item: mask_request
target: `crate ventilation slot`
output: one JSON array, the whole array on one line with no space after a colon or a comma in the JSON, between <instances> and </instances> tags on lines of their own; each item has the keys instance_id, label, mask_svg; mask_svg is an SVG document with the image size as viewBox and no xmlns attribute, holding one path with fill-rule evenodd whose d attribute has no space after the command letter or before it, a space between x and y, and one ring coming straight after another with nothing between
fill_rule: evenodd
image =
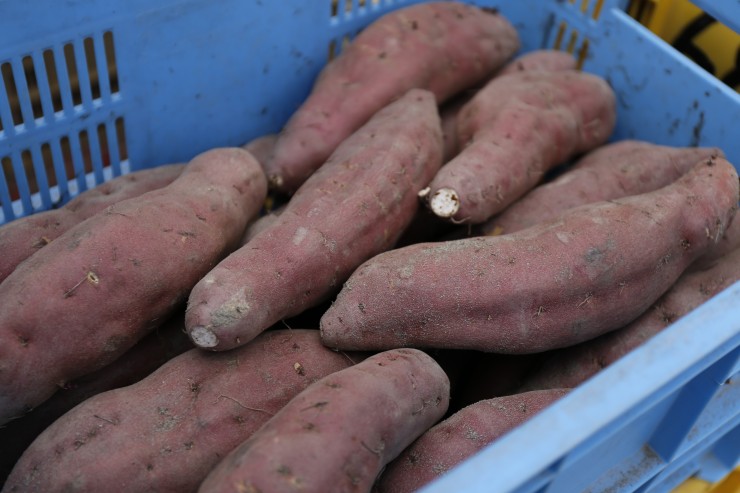
<instances>
[{"instance_id":1,"label":"crate ventilation slot","mask_svg":"<svg viewBox=\"0 0 740 493\"><path fill-rule=\"evenodd\" d=\"M124 118L118 117L113 124L101 123L28 149L0 158L1 169L0 184L0 206L2 213L0 224L14 218L29 214L41 208L46 209L55 208L86 189L121 174L121 164L127 160L127 154Z\"/></svg>"},{"instance_id":2,"label":"crate ventilation slot","mask_svg":"<svg viewBox=\"0 0 740 493\"><path fill-rule=\"evenodd\" d=\"M354 34L347 34L338 39L334 39L330 40L328 48L328 61L334 60L337 56L349 46L352 40L359 34L361 30L357 30Z\"/></svg>"},{"instance_id":3,"label":"crate ventilation slot","mask_svg":"<svg viewBox=\"0 0 740 493\"><path fill-rule=\"evenodd\" d=\"M43 118L50 122L62 118L65 112L71 112L74 106L92 105L94 101L107 100L119 92L118 77L113 36L111 30L50 48L26 54L0 64L0 133L0 138L11 132L12 127L34 128L37 120Z\"/></svg>"},{"instance_id":4,"label":"crate ventilation slot","mask_svg":"<svg viewBox=\"0 0 740 493\"><path fill-rule=\"evenodd\" d=\"M389 5L393 3L393 0L331 0L331 18L337 18L342 11L347 17L357 10L365 8L369 6L374 8L384 3Z\"/></svg>"},{"instance_id":5,"label":"crate ventilation slot","mask_svg":"<svg viewBox=\"0 0 740 493\"><path fill-rule=\"evenodd\" d=\"M563 20L558 26L557 32L552 47L553 49L566 51L577 58L577 68L581 69L588 54L589 48L589 41L585 36L581 36L577 30L569 28L568 24Z\"/></svg>"},{"instance_id":6,"label":"crate ventilation slot","mask_svg":"<svg viewBox=\"0 0 740 493\"><path fill-rule=\"evenodd\" d=\"M603 8L604 0L567 0L572 5L579 4L578 7L583 15L590 16L593 20L597 20L599 17Z\"/></svg>"}]
</instances>

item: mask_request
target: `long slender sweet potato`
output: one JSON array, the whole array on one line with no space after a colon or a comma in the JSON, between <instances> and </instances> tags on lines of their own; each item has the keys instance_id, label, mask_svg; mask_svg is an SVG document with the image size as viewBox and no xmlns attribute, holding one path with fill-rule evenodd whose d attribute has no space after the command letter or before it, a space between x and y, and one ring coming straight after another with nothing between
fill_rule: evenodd
<instances>
[{"instance_id":1,"label":"long slender sweet potato","mask_svg":"<svg viewBox=\"0 0 740 493\"><path fill-rule=\"evenodd\" d=\"M390 463L380 477L374 493L411 493L442 475L450 469L537 414L567 393L568 389L558 389L523 393L480 401L464 408L427 431Z\"/></svg>"},{"instance_id":2,"label":"long slender sweet potato","mask_svg":"<svg viewBox=\"0 0 740 493\"><path fill-rule=\"evenodd\" d=\"M143 339L112 363L99 370L68 383L51 397L29 413L0 427L0 442L2 446L0 457L0 484L3 484L20 456L43 431L64 414L82 402L100 393L132 384L142 379L174 357L192 348L192 343L184 332L184 310Z\"/></svg>"},{"instance_id":3,"label":"long slender sweet potato","mask_svg":"<svg viewBox=\"0 0 740 493\"><path fill-rule=\"evenodd\" d=\"M558 71L535 71L514 73L495 78L475 95L458 114L458 138L464 149L440 170L423 195L431 210L440 217L468 223L481 223L502 210L537 184L548 170L574 156L603 144L612 133L616 118L615 95L605 80L593 75L570 70Z\"/></svg>"},{"instance_id":4,"label":"long slender sweet potato","mask_svg":"<svg viewBox=\"0 0 740 493\"><path fill-rule=\"evenodd\" d=\"M82 193L60 208L39 213L19 219L0 227L0 282L4 280L21 262L77 224L117 202L166 186L179 176L184 168L184 164L172 164L135 172L118 177Z\"/></svg>"},{"instance_id":5,"label":"long slender sweet potato","mask_svg":"<svg viewBox=\"0 0 740 493\"><path fill-rule=\"evenodd\" d=\"M698 161L712 156L723 157L722 151L717 148L682 148L661 146L639 141L627 140L603 146L584 156L570 169L551 182L538 186L480 227L482 234L490 235L505 234L521 230L540 222L550 220L568 209L589 203L619 198L649 192L668 185L690 170Z\"/></svg>"},{"instance_id":6,"label":"long slender sweet potato","mask_svg":"<svg viewBox=\"0 0 740 493\"><path fill-rule=\"evenodd\" d=\"M518 34L512 25L499 14L456 2L431 2L400 9L387 14L364 29L342 53L322 70L309 97L289 120L276 143L273 156L265 165L273 187L284 192L293 192L325 161L340 143L368 120L373 114L413 88L431 90L439 104L464 89L486 79L519 49Z\"/></svg>"},{"instance_id":7,"label":"long slender sweet potato","mask_svg":"<svg viewBox=\"0 0 740 493\"><path fill-rule=\"evenodd\" d=\"M149 491L179 493L195 490L213 467L301 391L319 379L352 365L359 355L347 355L334 352L322 346L316 330L278 330L265 333L249 345L227 353L211 353L194 349L174 358L148 377L134 385L101 394L83 403L58 420L37 439L22 457L10 476L3 492L86 492L114 490L118 493ZM101 468L100 457L105 457L106 466Z\"/></svg>"},{"instance_id":8,"label":"long slender sweet potato","mask_svg":"<svg viewBox=\"0 0 740 493\"><path fill-rule=\"evenodd\" d=\"M241 491L288 492L369 491L382 467L443 416L449 400L449 382L446 375L435 361L423 352L412 349L397 349L372 356L354 366L325 377L296 396L249 439L227 456L208 476L198 491L204 493Z\"/></svg>"},{"instance_id":9,"label":"long slender sweet potato","mask_svg":"<svg viewBox=\"0 0 740 493\"><path fill-rule=\"evenodd\" d=\"M362 350L412 346L475 349L491 352L516 353L537 352L572 345L621 327L638 317L673 284L688 265L716 245L735 213L738 200L738 178L734 167L722 158L702 161L675 183L654 192L570 209L558 218L509 235L476 238L432 244L419 244L379 254L355 270L321 321L322 341L331 347Z\"/></svg>"},{"instance_id":10,"label":"long slender sweet potato","mask_svg":"<svg viewBox=\"0 0 740 493\"><path fill-rule=\"evenodd\" d=\"M414 90L382 110L340 146L325 165L293 196L286 208L273 224L223 261L197 284L190 295L186 318L187 329L196 345L216 350L228 349L245 343L277 321L297 314L331 296L357 265L374 255L391 247L411 220L418 207L416 195L429 181L441 164L442 145L439 118L433 95L427 91Z\"/></svg>"},{"instance_id":11,"label":"long slender sweet potato","mask_svg":"<svg viewBox=\"0 0 740 493\"><path fill-rule=\"evenodd\" d=\"M521 388L527 390L554 388L566 385L574 387L594 375L649 339L668 326L740 279L740 249L736 250L715 261L713 266L705 270L691 270L683 274L671 289L667 292L646 312L627 326L576 346L565 348L552 352L534 372L527 377Z\"/></svg>"},{"instance_id":12,"label":"long slender sweet potato","mask_svg":"<svg viewBox=\"0 0 740 493\"><path fill-rule=\"evenodd\" d=\"M528 71L546 71L569 70L575 69L576 61L574 57L566 52L554 50L537 50L522 55L507 64L497 73L495 77L513 73ZM443 162L448 162L460 152L462 144L459 140L457 129L457 116L460 110L468 103L475 93L475 89L469 89L440 107L440 113L444 144Z\"/></svg>"},{"instance_id":13,"label":"long slender sweet potato","mask_svg":"<svg viewBox=\"0 0 740 493\"><path fill-rule=\"evenodd\" d=\"M234 148L208 151L194 158L180 176L168 186L116 204L79 224L21 264L0 286L0 423L31 409L52 395L65 382L96 370L113 361L164 320L186 297L192 287L231 249L235 248L249 218L257 213L266 193L266 179L259 165L247 151Z\"/></svg>"}]
</instances>

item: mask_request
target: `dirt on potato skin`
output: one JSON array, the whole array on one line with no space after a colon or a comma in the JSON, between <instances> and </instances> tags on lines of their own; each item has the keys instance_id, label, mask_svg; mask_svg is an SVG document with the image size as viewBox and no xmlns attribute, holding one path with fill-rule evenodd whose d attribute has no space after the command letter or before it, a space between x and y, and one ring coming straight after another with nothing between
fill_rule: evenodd
<instances>
[{"instance_id":1,"label":"dirt on potato skin","mask_svg":"<svg viewBox=\"0 0 740 493\"><path fill-rule=\"evenodd\" d=\"M131 386L102 393L86 401L66 414L41 434L22 457L9 477L3 492L41 492L104 491L112 487L118 492L152 491L178 493L195 490L206 475L218 462L270 418L295 395L318 379L362 361L364 355L339 353L327 349L320 343L318 331L307 329L285 329L266 332L247 346L225 353L214 353L193 349L171 360L146 378ZM105 456L108 467L100 467L100 456Z\"/></svg>"},{"instance_id":2,"label":"dirt on potato skin","mask_svg":"<svg viewBox=\"0 0 740 493\"><path fill-rule=\"evenodd\" d=\"M166 187L115 204L72 228L21 264L0 286L0 424L22 414L40 404L67 382L108 365L158 326L184 302L190 290L237 242L251 216L257 213L266 193L266 179L258 164L247 152L237 148L209 150L193 159L179 177Z\"/></svg>"},{"instance_id":3,"label":"dirt on potato skin","mask_svg":"<svg viewBox=\"0 0 740 493\"><path fill-rule=\"evenodd\" d=\"M321 321L322 340L330 347L357 350L381 350L390 347L427 347L467 349L515 354L533 353L572 345L626 325L658 299L693 261L715 248L737 211L738 183L736 169L723 159L702 161L672 185L651 193L575 208L554 220L509 235L413 245L378 255L357 268Z\"/></svg>"}]
</instances>

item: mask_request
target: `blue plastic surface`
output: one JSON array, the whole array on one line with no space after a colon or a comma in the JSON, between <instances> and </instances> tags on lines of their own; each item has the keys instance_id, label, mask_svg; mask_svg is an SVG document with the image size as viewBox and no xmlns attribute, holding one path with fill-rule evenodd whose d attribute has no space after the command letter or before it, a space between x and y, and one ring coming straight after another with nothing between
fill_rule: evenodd
<instances>
[{"instance_id":1,"label":"blue plastic surface","mask_svg":"<svg viewBox=\"0 0 740 493\"><path fill-rule=\"evenodd\" d=\"M340 0L334 12L331 0L175 0L111 2L103 0L0 2L0 224L63 203L87 188L125 172L188 159L209 147L241 144L261 134L277 131L310 90L311 83L332 52L339 53L342 43L385 12L420 0ZM555 405L424 489L426 493L457 492L665 492L694 473L716 481L740 461L740 282L583 385ZM740 164L740 145L735 124L740 120L740 96L625 14L626 0L481 0L468 3L498 8L519 28L524 50L556 46L584 56L583 69L606 77L618 94L618 121L614 139L637 138L670 145L720 146L732 162ZM740 27L740 3L734 0L695 0L697 4L737 31Z\"/></svg>"}]
</instances>

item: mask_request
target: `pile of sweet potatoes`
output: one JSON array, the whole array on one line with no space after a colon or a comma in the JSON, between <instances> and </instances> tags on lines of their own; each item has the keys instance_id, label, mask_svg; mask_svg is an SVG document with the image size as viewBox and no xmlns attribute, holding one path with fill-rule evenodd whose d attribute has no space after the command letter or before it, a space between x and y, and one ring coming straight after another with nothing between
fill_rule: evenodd
<instances>
[{"instance_id":1,"label":"pile of sweet potatoes","mask_svg":"<svg viewBox=\"0 0 740 493\"><path fill-rule=\"evenodd\" d=\"M0 462L1 492L148 491L255 492L414 491L564 396L577 385L739 278L740 226L734 219L740 196L738 173L720 149L669 147L641 141L609 142L618 117L615 95L605 79L579 71L573 56L548 49L520 55L517 29L499 13L456 2L439 1L397 9L368 26L345 51L322 70L311 93L277 136L268 132L240 148L211 149L186 164L159 168L102 185L58 210L0 226L0 318L0 440L14 441Z\"/></svg>"}]
</instances>

